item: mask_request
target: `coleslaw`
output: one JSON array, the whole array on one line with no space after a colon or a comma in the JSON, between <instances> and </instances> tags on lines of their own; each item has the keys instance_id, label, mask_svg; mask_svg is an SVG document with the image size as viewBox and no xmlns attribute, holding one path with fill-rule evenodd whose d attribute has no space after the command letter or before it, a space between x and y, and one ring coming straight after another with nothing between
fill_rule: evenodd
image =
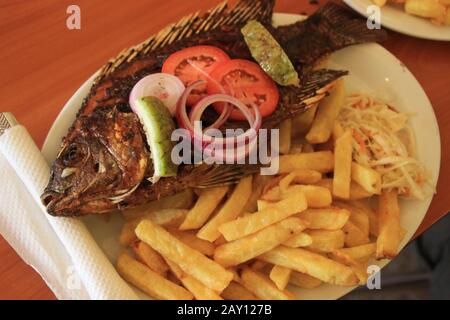
<instances>
[{"instance_id":1,"label":"coleslaw","mask_svg":"<svg viewBox=\"0 0 450 320\"><path fill-rule=\"evenodd\" d=\"M380 173L382 180L382 189L397 189L400 195L408 198L423 199L434 190L430 182L430 176L423 163L416 159L416 148L414 135L408 121L410 114L399 112L383 101L365 94L358 94L347 96L338 118L343 128L352 130L353 136L353 158L356 162L374 169Z\"/></svg>"}]
</instances>

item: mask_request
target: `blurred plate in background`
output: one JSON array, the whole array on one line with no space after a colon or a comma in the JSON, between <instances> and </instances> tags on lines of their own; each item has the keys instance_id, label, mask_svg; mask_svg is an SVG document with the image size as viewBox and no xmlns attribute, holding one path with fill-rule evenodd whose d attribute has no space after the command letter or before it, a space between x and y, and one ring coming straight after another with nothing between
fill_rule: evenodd
<instances>
[{"instance_id":1,"label":"blurred plate in background","mask_svg":"<svg viewBox=\"0 0 450 320\"><path fill-rule=\"evenodd\" d=\"M422 18L408 14L403 9L403 5L389 4L381 7L381 22L382 26L400 33L415 37L432 40L450 41L450 26L438 26L434 24L428 19ZM343 0L346 4L362 15L368 17L369 15L367 12L367 7L374 4L371 0Z\"/></svg>"}]
</instances>

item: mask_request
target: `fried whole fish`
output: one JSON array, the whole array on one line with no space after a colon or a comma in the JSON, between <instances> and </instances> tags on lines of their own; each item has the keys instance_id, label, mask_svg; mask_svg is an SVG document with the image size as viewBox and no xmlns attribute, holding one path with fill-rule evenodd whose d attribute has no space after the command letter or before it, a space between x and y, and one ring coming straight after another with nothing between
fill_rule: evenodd
<instances>
[{"instance_id":1,"label":"fried whole fish","mask_svg":"<svg viewBox=\"0 0 450 320\"><path fill-rule=\"evenodd\" d=\"M163 178L153 184L145 178L153 176L153 166L142 126L128 104L129 94L135 83L148 74L160 72L162 64L171 53L186 47L203 44L218 46L234 58L253 60L239 29L249 20L256 19L265 25L285 50L301 77L299 87L279 87L281 99L276 111L264 120L263 127L270 128L304 110L325 96L335 80L347 74L347 71L327 70L312 71L316 62L322 57L348 45L384 39L385 35L383 31L368 31L364 20L358 19L339 6L331 4L321 9L305 21L278 28L271 27L271 22L274 0L242 0L232 10L224 3L203 15L193 14L166 28L142 44L123 53L106 65L101 71L79 111L76 120L63 140L60 152L52 165L50 180L41 198L49 214L56 216L77 216L95 213L102 213L137 206L153 200L179 192L190 187L208 187L237 182L241 178L260 169L257 165L180 165L177 177ZM228 123L229 128L237 123Z\"/></svg>"}]
</instances>

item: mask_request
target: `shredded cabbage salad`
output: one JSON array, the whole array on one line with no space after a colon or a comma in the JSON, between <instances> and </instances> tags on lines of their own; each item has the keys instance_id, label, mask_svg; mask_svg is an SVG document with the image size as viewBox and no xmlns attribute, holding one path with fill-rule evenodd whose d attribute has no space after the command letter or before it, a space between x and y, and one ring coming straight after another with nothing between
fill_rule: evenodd
<instances>
[{"instance_id":1,"label":"shredded cabbage salad","mask_svg":"<svg viewBox=\"0 0 450 320\"><path fill-rule=\"evenodd\" d=\"M382 188L388 190L397 189L401 196L409 198L423 199L434 190L431 184L429 174L424 165L415 158L416 154L415 139L411 128L408 124L409 114L399 112L384 102L365 94L352 94L346 98L338 119L344 129L351 129L353 134L353 159L360 164L373 168L380 173L382 180Z\"/></svg>"}]
</instances>

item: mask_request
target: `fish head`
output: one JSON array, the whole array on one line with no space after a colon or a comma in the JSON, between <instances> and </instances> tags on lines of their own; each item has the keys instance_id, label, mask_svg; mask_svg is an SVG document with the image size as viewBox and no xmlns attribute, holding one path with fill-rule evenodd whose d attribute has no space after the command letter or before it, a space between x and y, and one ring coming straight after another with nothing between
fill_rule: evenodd
<instances>
[{"instance_id":1,"label":"fish head","mask_svg":"<svg viewBox=\"0 0 450 320\"><path fill-rule=\"evenodd\" d=\"M143 137L142 128L135 114L131 113L121 112L114 108L104 109L100 108L88 115L78 118L68 135L64 140L61 150L53 164L49 181L41 199L47 210L51 215L60 216L69 216L82 215L94 212L99 213L111 211L132 192L139 186L146 173L149 155L147 146Z\"/></svg>"}]
</instances>

